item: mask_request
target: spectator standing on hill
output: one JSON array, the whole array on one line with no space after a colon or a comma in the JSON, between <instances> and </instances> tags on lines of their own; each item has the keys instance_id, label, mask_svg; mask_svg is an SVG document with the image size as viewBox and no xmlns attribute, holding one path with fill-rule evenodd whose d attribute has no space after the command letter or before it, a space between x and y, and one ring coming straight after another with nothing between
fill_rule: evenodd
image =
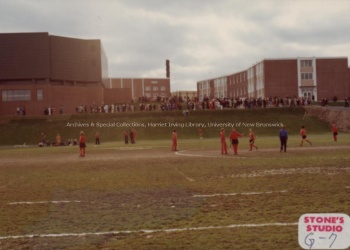
<instances>
[{"instance_id":1,"label":"spectator standing on hill","mask_svg":"<svg viewBox=\"0 0 350 250\"><path fill-rule=\"evenodd\" d=\"M312 145L311 141L307 139L307 135L306 130L304 126L302 126L300 130L300 134L302 138L300 146L303 146L304 141L308 142L310 146L311 145Z\"/></svg>"},{"instance_id":2,"label":"spectator standing on hill","mask_svg":"<svg viewBox=\"0 0 350 250\"><path fill-rule=\"evenodd\" d=\"M237 155L238 151L238 143L239 145L238 137L244 137L244 134L241 134L236 131L235 128L232 128L232 130L230 134L230 139L232 146L234 155Z\"/></svg>"},{"instance_id":3,"label":"spectator standing on hill","mask_svg":"<svg viewBox=\"0 0 350 250\"><path fill-rule=\"evenodd\" d=\"M61 144L61 138L60 134L57 134L56 139L56 146L60 146Z\"/></svg>"},{"instance_id":4,"label":"spectator standing on hill","mask_svg":"<svg viewBox=\"0 0 350 250\"><path fill-rule=\"evenodd\" d=\"M86 138L83 131L81 131L80 134L79 141L80 153L80 157L85 157L86 140Z\"/></svg>"},{"instance_id":5,"label":"spectator standing on hill","mask_svg":"<svg viewBox=\"0 0 350 250\"><path fill-rule=\"evenodd\" d=\"M123 134L124 138L125 145L126 144L128 144L128 132L126 129Z\"/></svg>"},{"instance_id":6,"label":"spectator standing on hill","mask_svg":"<svg viewBox=\"0 0 350 250\"><path fill-rule=\"evenodd\" d=\"M221 145L221 152L222 156L223 154L227 155L228 154L227 149L227 145L226 141L225 132L224 128L222 128L220 133Z\"/></svg>"},{"instance_id":7,"label":"spectator standing on hill","mask_svg":"<svg viewBox=\"0 0 350 250\"><path fill-rule=\"evenodd\" d=\"M134 131L135 130L131 129L129 131L130 140L131 144L134 144L135 142L135 136Z\"/></svg>"},{"instance_id":8,"label":"spectator standing on hill","mask_svg":"<svg viewBox=\"0 0 350 250\"><path fill-rule=\"evenodd\" d=\"M97 131L96 130L95 137L95 145L100 145L100 133Z\"/></svg>"},{"instance_id":9,"label":"spectator standing on hill","mask_svg":"<svg viewBox=\"0 0 350 250\"><path fill-rule=\"evenodd\" d=\"M172 135L172 151L177 151L177 133L176 129L174 129Z\"/></svg>"},{"instance_id":10,"label":"spectator standing on hill","mask_svg":"<svg viewBox=\"0 0 350 250\"><path fill-rule=\"evenodd\" d=\"M132 129L133 139L133 143L136 143L136 137L137 133L135 129L133 127Z\"/></svg>"},{"instance_id":11,"label":"spectator standing on hill","mask_svg":"<svg viewBox=\"0 0 350 250\"><path fill-rule=\"evenodd\" d=\"M334 141L337 141L338 129L335 123L332 124L332 129L333 137Z\"/></svg>"},{"instance_id":12,"label":"spectator standing on hill","mask_svg":"<svg viewBox=\"0 0 350 250\"><path fill-rule=\"evenodd\" d=\"M279 134L280 141L281 145L280 148L280 152L284 151L285 153L287 149L288 134L284 126L283 126L280 131Z\"/></svg>"},{"instance_id":13,"label":"spectator standing on hill","mask_svg":"<svg viewBox=\"0 0 350 250\"><path fill-rule=\"evenodd\" d=\"M249 138L250 150L251 152L254 147L257 151L258 149L259 148L255 145L254 144L256 136L255 135L252 129L249 129Z\"/></svg>"}]
</instances>

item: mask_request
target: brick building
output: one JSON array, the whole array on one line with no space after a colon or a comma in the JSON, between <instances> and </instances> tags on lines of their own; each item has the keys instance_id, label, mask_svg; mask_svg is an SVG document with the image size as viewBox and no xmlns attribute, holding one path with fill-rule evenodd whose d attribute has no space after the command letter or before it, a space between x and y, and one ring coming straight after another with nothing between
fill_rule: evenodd
<instances>
[{"instance_id":1,"label":"brick building","mask_svg":"<svg viewBox=\"0 0 350 250\"><path fill-rule=\"evenodd\" d=\"M266 59L245 70L228 75L197 82L197 91L200 101L205 97L218 98L243 98L254 97L252 98L284 97L288 96L293 97L304 97L316 100L320 100L324 98L331 99L336 96L340 99L350 96L350 70L348 66L348 59L344 57L336 58L319 58L312 57L308 58L282 59Z\"/></svg>"},{"instance_id":2,"label":"brick building","mask_svg":"<svg viewBox=\"0 0 350 250\"><path fill-rule=\"evenodd\" d=\"M147 100L153 101L160 97L161 98L165 98L170 96L170 82L169 78L110 78L107 84L106 83L106 88L115 89L122 89L130 91L130 96L129 100L131 99L136 101L143 97L147 97Z\"/></svg>"},{"instance_id":3,"label":"brick building","mask_svg":"<svg viewBox=\"0 0 350 250\"><path fill-rule=\"evenodd\" d=\"M0 34L0 89L1 93L0 110L0 115L13 115L19 107L24 107L26 114L35 115L43 114L43 110L48 107L64 107L64 113L76 113L76 106L89 105L115 104L129 102L138 95L143 94L153 96L170 96L170 79L135 79L131 85L126 82L130 81L126 79L122 85L117 84L118 78L108 78L108 60L100 40L95 39L89 40L54 36L44 32L38 33L12 33ZM159 91L154 90L157 84ZM147 90L151 84L151 91Z\"/></svg>"}]
</instances>

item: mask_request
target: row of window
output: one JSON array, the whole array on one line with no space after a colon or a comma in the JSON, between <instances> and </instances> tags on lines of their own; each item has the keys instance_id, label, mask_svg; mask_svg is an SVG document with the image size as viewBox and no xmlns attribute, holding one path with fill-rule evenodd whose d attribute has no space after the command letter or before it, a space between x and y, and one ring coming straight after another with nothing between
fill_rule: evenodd
<instances>
[{"instance_id":1,"label":"row of window","mask_svg":"<svg viewBox=\"0 0 350 250\"><path fill-rule=\"evenodd\" d=\"M301 67L312 67L312 60L301 60Z\"/></svg>"},{"instance_id":2,"label":"row of window","mask_svg":"<svg viewBox=\"0 0 350 250\"><path fill-rule=\"evenodd\" d=\"M3 102L14 101L29 101L32 99L31 94L31 90L3 90L2 93L2 100ZM43 100L43 91L42 89L38 89L36 95L37 93L37 97L36 100L41 101L39 100ZM161 91L165 91L167 87L162 86L160 87ZM152 89L155 91L158 91L158 87L154 85ZM146 89L146 91L150 91L151 87L148 86L144 89ZM161 93L160 96L162 97L166 97L166 93ZM155 92L152 96L156 97L159 95ZM151 97L151 93L146 93L146 96Z\"/></svg>"},{"instance_id":3,"label":"row of window","mask_svg":"<svg viewBox=\"0 0 350 250\"><path fill-rule=\"evenodd\" d=\"M301 79L304 80L312 80L313 78L313 73L301 73Z\"/></svg>"},{"instance_id":4,"label":"row of window","mask_svg":"<svg viewBox=\"0 0 350 250\"><path fill-rule=\"evenodd\" d=\"M30 101L31 99L31 91L29 90L3 90L2 93L2 100L3 102L14 101ZM43 100L43 91L40 89L38 89L37 92L37 100Z\"/></svg>"},{"instance_id":5,"label":"row of window","mask_svg":"<svg viewBox=\"0 0 350 250\"><path fill-rule=\"evenodd\" d=\"M156 94L158 93L153 93L153 97L158 97L158 96L162 97L166 97L166 93L160 93L160 95ZM146 92L145 95L147 97L152 97L152 93Z\"/></svg>"},{"instance_id":6,"label":"row of window","mask_svg":"<svg viewBox=\"0 0 350 250\"><path fill-rule=\"evenodd\" d=\"M157 86L153 86L152 89L154 91L158 91L159 89L159 87ZM151 89L151 87L150 86L146 86L145 89L146 91L150 91ZM166 91L166 87L165 86L161 86L160 89L162 91Z\"/></svg>"}]
</instances>

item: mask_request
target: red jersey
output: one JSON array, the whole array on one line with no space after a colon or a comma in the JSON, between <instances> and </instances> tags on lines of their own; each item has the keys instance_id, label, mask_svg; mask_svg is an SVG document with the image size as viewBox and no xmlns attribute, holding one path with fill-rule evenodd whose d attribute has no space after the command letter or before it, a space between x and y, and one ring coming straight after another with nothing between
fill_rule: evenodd
<instances>
[{"instance_id":1,"label":"red jersey","mask_svg":"<svg viewBox=\"0 0 350 250\"><path fill-rule=\"evenodd\" d=\"M303 127L300 131L300 135L303 136L307 135L306 134L306 131Z\"/></svg>"},{"instance_id":2,"label":"red jersey","mask_svg":"<svg viewBox=\"0 0 350 250\"><path fill-rule=\"evenodd\" d=\"M254 132L250 132L249 135L249 139L251 140L255 140L255 136Z\"/></svg>"},{"instance_id":3,"label":"red jersey","mask_svg":"<svg viewBox=\"0 0 350 250\"><path fill-rule=\"evenodd\" d=\"M172 136L172 140L175 141L177 141L177 133L175 132L173 132Z\"/></svg>"},{"instance_id":4,"label":"red jersey","mask_svg":"<svg viewBox=\"0 0 350 250\"><path fill-rule=\"evenodd\" d=\"M224 142L226 138L225 136L225 132L223 131L221 131L220 134L221 142Z\"/></svg>"},{"instance_id":5,"label":"red jersey","mask_svg":"<svg viewBox=\"0 0 350 250\"><path fill-rule=\"evenodd\" d=\"M334 133L338 132L338 128L334 125L332 127L332 132Z\"/></svg>"},{"instance_id":6,"label":"red jersey","mask_svg":"<svg viewBox=\"0 0 350 250\"><path fill-rule=\"evenodd\" d=\"M82 143L86 143L86 139L85 135L81 135L79 139L79 142Z\"/></svg>"},{"instance_id":7,"label":"red jersey","mask_svg":"<svg viewBox=\"0 0 350 250\"><path fill-rule=\"evenodd\" d=\"M235 131L234 131L230 133L230 140L237 139L239 138L237 137L242 137L243 135Z\"/></svg>"}]
</instances>

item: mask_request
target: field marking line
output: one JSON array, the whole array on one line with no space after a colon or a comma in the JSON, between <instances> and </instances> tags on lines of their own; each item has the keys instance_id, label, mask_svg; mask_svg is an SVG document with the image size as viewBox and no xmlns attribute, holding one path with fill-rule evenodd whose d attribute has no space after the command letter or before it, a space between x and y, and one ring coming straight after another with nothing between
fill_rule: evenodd
<instances>
[{"instance_id":1,"label":"field marking line","mask_svg":"<svg viewBox=\"0 0 350 250\"><path fill-rule=\"evenodd\" d=\"M187 176L181 171L176 167L174 167L175 170L185 177L188 181L192 182L196 181L194 179Z\"/></svg>"},{"instance_id":2,"label":"field marking line","mask_svg":"<svg viewBox=\"0 0 350 250\"><path fill-rule=\"evenodd\" d=\"M223 155L219 154L221 155L214 155L194 154L184 153L187 151L192 151L190 150L181 150L183 151L178 151L174 153L179 156L195 157L212 158L227 158L231 156L233 155L231 154ZM234 158L248 158L244 156L240 156L234 155Z\"/></svg>"},{"instance_id":3,"label":"field marking line","mask_svg":"<svg viewBox=\"0 0 350 250\"><path fill-rule=\"evenodd\" d=\"M95 236L97 235L111 235L124 234L143 233L147 233L149 234L161 232L175 232L192 231L215 230L219 229L242 228L266 227L277 226L294 226L298 225L298 222L290 223L282 223L276 222L278 223L272 223L250 224L234 224L223 226L215 226L197 227L181 228L161 229L139 230L112 231L98 232L76 233L49 234L30 234L24 235L4 236L0 236L0 240L14 239L33 238L44 238L73 237Z\"/></svg>"},{"instance_id":4,"label":"field marking line","mask_svg":"<svg viewBox=\"0 0 350 250\"><path fill-rule=\"evenodd\" d=\"M28 202L21 201L23 202L12 202L6 204L10 205L26 205L43 204L52 204L69 203L81 203L82 201L75 200L73 201L64 200L60 201L44 201L30 202L26 201Z\"/></svg>"},{"instance_id":5,"label":"field marking line","mask_svg":"<svg viewBox=\"0 0 350 250\"><path fill-rule=\"evenodd\" d=\"M245 195L259 195L264 194L281 193L285 193L289 191L287 190L283 190L279 191L275 191L257 192L248 192L236 193L232 193L214 194L210 194L198 195L194 195L191 197L196 198L214 197L216 196L228 196Z\"/></svg>"}]
</instances>

